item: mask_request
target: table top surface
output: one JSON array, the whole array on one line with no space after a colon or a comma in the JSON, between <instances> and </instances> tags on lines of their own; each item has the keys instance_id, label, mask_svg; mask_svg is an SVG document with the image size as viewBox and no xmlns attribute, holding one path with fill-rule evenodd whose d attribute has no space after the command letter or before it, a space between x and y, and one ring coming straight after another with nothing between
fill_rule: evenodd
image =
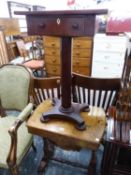
<instances>
[{"instance_id":1,"label":"table top surface","mask_svg":"<svg viewBox=\"0 0 131 175\"><path fill-rule=\"evenodd\" d=\"M58 145L62 145L66 147L73 147L74 145L79 148L89 148L93 150L95 150L99 147L106 125L106 116L104 111L102 108L94 107L90 107L90 112L81 112L80 114L81 116L84 120L86 124L86 130L82 131L79 130L75 128L74 124L68 121L55 119L52 119L45 123L40 122L40 118L43 112L46 112L52 109L52 101L49 99L39 105L33 113L31 117L29 119L27 123L28 130L30 133L38 135L51 140L57 144Z\"/></svg>"},{"instance_id":2,"label":"table top surface","mask_svg":"<svg viewBox=\"0 0 131 175\"><path fill-rule=\"evenodd\" d=\"M45 11L15 11L15 14L21 15L25 14L26 15L92 15L92 14L96 15L107 14L108 12L108 10L106 9L87 9L83 10L63 10L59 11L61 10L57 10L51 11L52 10L48 11L47 10Z\"/></svg>"}]
</instances>

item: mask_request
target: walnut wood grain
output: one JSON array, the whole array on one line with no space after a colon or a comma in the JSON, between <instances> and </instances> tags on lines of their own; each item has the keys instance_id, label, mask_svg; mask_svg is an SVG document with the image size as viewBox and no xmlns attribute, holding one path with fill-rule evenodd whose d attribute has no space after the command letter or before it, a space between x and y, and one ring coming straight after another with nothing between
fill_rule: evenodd
<instances>
[{"instance_id":1,"label":"walnut wood grain","mask_svg":"<svg viewBox=\"0 0 131 175\"><path fill-rule=\"evenodd\" d=\"M95 150L98 148L102 138L106 124L106 120L105 113L102 108L92 107L90 107L90 111L89 113L85 112L80 113L81 116L84 120L87 126L86 130L82 131L77 130L71 122L65 121L54 119L51 120L47 123L41 123L40 118L43 112L45 112L51 109L52 109L52 101L50 100L46 100L37 107L33 114L28 121L27 125L29 132L39 135L52 141L58 145L65 148L71 149L75 147L78 149L79 148L89 148Z\"/></svg>"}]
</instances>

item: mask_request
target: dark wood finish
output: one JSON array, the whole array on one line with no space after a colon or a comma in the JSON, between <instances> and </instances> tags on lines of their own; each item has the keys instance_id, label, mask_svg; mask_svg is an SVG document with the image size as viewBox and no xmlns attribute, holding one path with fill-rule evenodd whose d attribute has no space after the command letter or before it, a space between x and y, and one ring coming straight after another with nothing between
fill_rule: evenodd
<instances>
[{"instance_id":1,"label":"dark wood finish","mask_svg":"<svg viewBox=\"0 0 131 175\"><path fill-rule=\"evenodd\" d=\"M62 48L61 65L63 70L61 70L62 94L61 105L61 107L60 108L58 107L62 113L70 113L74 111L72 106L71 103L71 38L74 36L93 36L95 32L95 19L96 15L104 14L108 13L106 9L102 10L103 9L99 10L69 11L54 11L24 12L15 12L15 14L22 15L26 15L27 21L28 30L28 34L33 35L42 35L61 36L62 38ZM71 117L71 114L69 114L69 117ZM78 121L77 119L76 122ZM79 122L78 125L80 124Z\"/></svg>"},{"instance_id":2,"label":"dark wood finish","mask_svg":"<svg viewBox=\"0 0 131 175\"><path fill-rule=\"evenodd\" d=\"M124 83L131 83L131 50L130 50L128 55L128 51L127 49L125 56L125 61L123 69L122 77L122 81L124 81Z\"/></svg>"},{"instance_id":3,"label":"dark wood finish","mask_svg":"<svg viewBox=\"0 0 131 175\"><path fill-rule=\"evenodd\" d=\"M115 101L118 95L118 93L120 89L120 79L116 78L107 78L109 79L103 78L98 78L90 77L74 73L73 75L72 84L73 88L72 86L73 101L79 103L84 103L95 106L102 107L107 112L108 109Z\"/></svg>"},{"instance_id":4,"label":"dark wood finish","mask_svg":"<svg viewBox=\"0 0 131 175\"><path fill-rule=\"evenodd\" d=\"M102 174L105 175L121 175L131 174L131 168L121 165L118 164L118 156L121 148L123 148L131 150L131 141L130 134L131 126L131 122L127 121L118 121L114 119L116 118L112 118L108 119L106 135L105 140L105 146L103 159L102 170Z\"/></svg>"},{"instance_id":5,"label":"dark wood finish","mask_svg":"<svg viewBox=\"0 0 131 175\"><path fill-rule=\"evenodd\" d=\"M124 149L129 152L131 151L131 120L130 101L130 97L131 91L130 93L131 81L131 53L126 52L125 61L122 77L121 84L121 89L119 95L119 97L116 104L116 107L112 107L109 111L109 116L112 116L108 119L107 128L105 139L105 146L103 159L102 170L102 174L105 175L127 175L131 174L131 169L130 167L119 162L119 156L121 152L121 149ZM122 158L126 160L126 156Z\"/></svg>"},{"instance_id":6,"label":"dark wood finish","mask_svg":"<svg viewBox=\"0 0 131 175\"><path fill-rule=\"evenodd\" d=\"M41 35L45 35L63 36L67 37L68 36L72 37L73 36L93 36L95 32L95 19L96 15L107 14L107 10L105 9L101 9L95 10L97 9L91 10L93 9L89 10L79 10L69 11L71 10L65 11L51 11L23 12L15 12L15 14L24 15L26 15L27 19L27 21L28 33L31 35L37 35L37 34Z\"/></svg>"},{"instance_id":7,"label":"dark wood finish","mask_svg":"<svg viewBox=\"0 0 131 175\"><path fill-rule=\"evenodd\" d=\"M51 99L56 98L60 99L61 95L60 81L60 77L44 78L38 78L34 77L34 84L33 88L34 86L33 93L33 99L36 106L38 105L45 100L49 98Z\"/></svg>"},{"instance_id":8,"label":"dark wood finish","mask_svg":"<svg viewBox=\"0 0 131 175\"><path fill-rule=\"evenodd\" d=\"M74 11L56 11L34 12L16 12L16 14L22 15L26 15L28 30L28 34L30 35L39 34L37 35L42 35L61 36L62 38L62 51L61 64L63 69L61 73L62 91L61 107L59 106L57 107L61 112L71 115L74 110L72 110L71 95L71 40L73 36L94 36L95 30L95 19L96 15L105 14L107 13L107 10L102 10L98 9L100 10L92 10ZM78 131L73 132L73 127L69 135L69 128L71 123L61 122L59 126L54 130L52 130L55 126L53 120L53 124L52 127L45 132L45 136L49 139L54 137L54 141L55 143L55 138L57 144L62 146L62 142L71 147L71 146L84 147L85 143L81 140L82 138L84 131L82 132ZM36 132L40 134L44 133L39 127L37 131L37 129L31 126L32 122L28 124L29 132ZM93 142L88 141L87 147L91 147L93 150L92 143ZM42 127L43 129L43 125L40 121L40 116L39 116L39 118L37 117L38 121ZM86 133L86 136L85 140L89 139L89 140L93 137L86 137L90 133ZM50 123L49 121L48 125L44 124L45 126L49 127L52 122ZM61 133L64 127L64 130L65 136ZM102 129L102 133L101 134L103 135L103 131L102 127L98 127L100 132L100 128ZM78 136L79 135L75 132L80 132L82 135ZM86 122L86 118L84 118L82 123ZM70 136L74 133L74 139L72 142L73 136ZM42 112L44 112L45 107L43 108L42 106ZM75 105L75 109L77 109L78 105ZM87 131L86 127L85 129L85 133ZM78 116L82 119L81 115ZM35 121L35 126L37 125ZM52 136L50 133L52 133L53 137ZM60 122L58 119L58 123ZM67 95L63 94L66 93ZM36 116L36 114L33 115ZM68 127L68 129L65 128ZM80 140L78 138L79 136ZM96 124L95 127L96 129ZM99 142L98 140L97 143Z\"/></svg>"}]
</instances>

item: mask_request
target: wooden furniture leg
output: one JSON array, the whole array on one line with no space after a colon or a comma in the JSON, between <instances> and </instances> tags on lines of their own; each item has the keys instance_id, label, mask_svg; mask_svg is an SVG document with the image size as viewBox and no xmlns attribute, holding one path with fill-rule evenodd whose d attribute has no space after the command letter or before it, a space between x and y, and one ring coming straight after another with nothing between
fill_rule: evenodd
<instances>
[{"instance_id":1,"label":"wooden furniture leg","mask_svg":"<svg viewBox=\"0 0 131 175\"><path fill-rule=\"evenodd\" d=\"M118 144L109 143L111 142L106 142L105 145L104 153L103 157L102 166L102 175L112 175L113 171L113 168L115 164L116 159L118 154L119 148L117 145Z\"/></svg>"},{"instance_id":2,"label":"wooden furniture leg","mask_svg":"<svg viewBox=\"0 0 131 175\"><path fill-rule=\"evenodd\" d=\"M48 164L49 159L53 156L54 150L54 146L52 142L45 138L43 138L43 150L44 154L41 160L40 164L38 168L38 172L39 174L43 174L43 172Z\"/></svg>"}]
</instances>

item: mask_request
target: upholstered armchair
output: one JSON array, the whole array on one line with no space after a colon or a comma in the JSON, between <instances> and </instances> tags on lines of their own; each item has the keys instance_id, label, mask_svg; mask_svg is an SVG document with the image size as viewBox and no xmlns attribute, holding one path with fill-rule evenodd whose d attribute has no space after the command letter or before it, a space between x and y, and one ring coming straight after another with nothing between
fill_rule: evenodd
<instances>
[{"instance_id":1,"label":"upholstered armchair","mask_svg":"<svg viewBox=\"0 0 131 175\"><path fill-rule=\"evenodd\" d=\"M18 167L21 161L29 149L32 144L32 135L28 133L28 131L26 125L26 121L30 115L32 111L33 107L33 103L29 103L29 96L30 94L33 81L32 76L29 70L23 66L19 65L11 65L7 64L9 65L3 65L0 69L0 109L1 113L0 122L0 168L4 168L9 169L12 175L18 175Z\"/></svg>"}]
</instances>

